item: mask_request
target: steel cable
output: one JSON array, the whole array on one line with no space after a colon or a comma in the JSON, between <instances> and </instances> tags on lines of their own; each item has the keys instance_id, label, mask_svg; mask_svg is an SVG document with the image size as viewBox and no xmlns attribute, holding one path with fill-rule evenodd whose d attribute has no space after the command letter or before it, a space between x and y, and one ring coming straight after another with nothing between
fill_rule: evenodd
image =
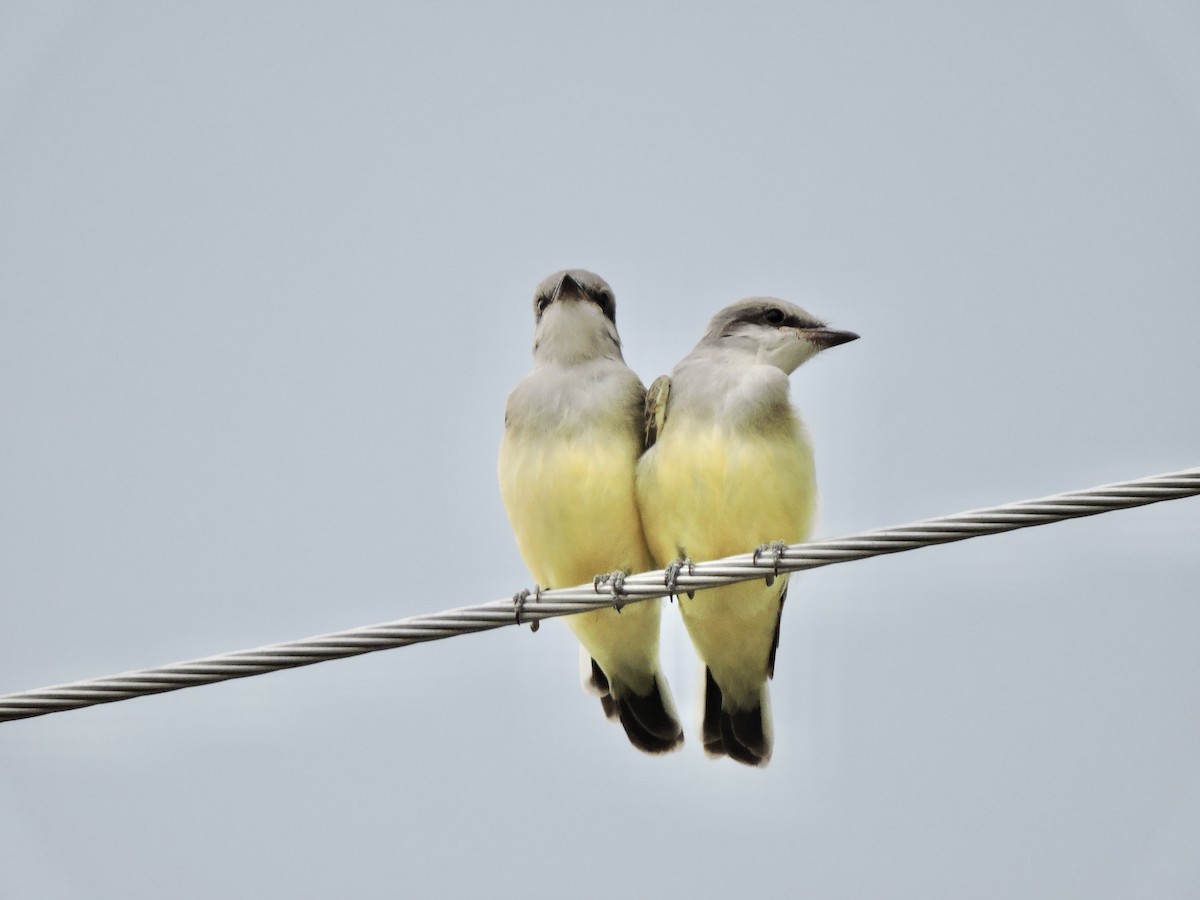
<instances>
[{"instance_id":1,"label":"steel cable","mask_svg":"<svg viewBox=\"0 0 1200 900\"><path fill-rule=\"evenodd\" d=\"M788 546L779 552L749 553L683 567L675 579L675 591L691 591L936 545L1200 494L1200 467L1186 470L941 517L858 534ZM0 696L0 722L26 718L243 677L517 624L517 609L512 598L246 650ZM520 606L520 621L529 622L668 595L664 569L628 576L618 597L605 586L591 584L533 594Z\"/></svg>"}]
</instances>

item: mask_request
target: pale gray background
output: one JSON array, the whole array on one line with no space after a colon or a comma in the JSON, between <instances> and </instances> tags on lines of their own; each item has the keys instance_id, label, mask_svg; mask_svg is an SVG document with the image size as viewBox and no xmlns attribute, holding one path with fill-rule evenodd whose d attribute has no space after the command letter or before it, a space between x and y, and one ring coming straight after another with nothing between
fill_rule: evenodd
<instances>
[{"instance_id":1,"label":"pale gray background","mask_svg":"<svg viewBox=\"0 0 1200 900\"><path fill-rule=\"evenodd\" d=\"M0 9L0 693L497 599L528 583L499 500L494 469L504 396L529 367L532 287L555 268L589 266L615 286L628 361L648 382L691 348L713 310L749 293L777 293L864 335L798 372L792 384L816 438L826 536L1200 464L1200 10L1194 2L600 4L5 3ZM489 895L506 897L1179 898L1200 896L1200 501L1192 500L809 573L792 589L774 689L778 749L765 772L704 759L693 731L694 660L672 608L663 654L690 731L684 752L661 760L638 755L577 686L575 645L561 625L499 632L0 726L0 896L16 898Z\"/></svg>"}]
</instances>

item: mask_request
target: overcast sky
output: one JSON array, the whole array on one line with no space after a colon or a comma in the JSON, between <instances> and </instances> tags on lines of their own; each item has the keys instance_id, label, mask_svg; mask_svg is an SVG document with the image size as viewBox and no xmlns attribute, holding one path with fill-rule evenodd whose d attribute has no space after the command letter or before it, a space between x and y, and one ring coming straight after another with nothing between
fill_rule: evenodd
<instances>
[{"instance_id":1,"label":"overcast sky","mask_svg":"<svg viewBox=\"0 0 1200 900\"><path fill-rule=\"evenodd\" d=\"M791 385L815 439L824 537L1200 464L1200 7L1186 0L966 3L514 4L8 2L0 16L0 694L503 598L529 583L499 499L494 466L506 393L530 368L533 286L560 267L590 267L613 284L628 363L648 382L688 352L717 308L754 293L785 297L863 337L798 370ZM774 684L776 754L765 771L703 757L693 712L697 665L673 606L665 608L664 663L685 719L687 746L665 759L639 755L578 686L575 641L561 624L500 631L0 726L0 896L17 898L335 896L974 898L1196 898L1200 889L1200 500L1187 500L811 572L793 580Z\"/></svg>"}]
</instances>

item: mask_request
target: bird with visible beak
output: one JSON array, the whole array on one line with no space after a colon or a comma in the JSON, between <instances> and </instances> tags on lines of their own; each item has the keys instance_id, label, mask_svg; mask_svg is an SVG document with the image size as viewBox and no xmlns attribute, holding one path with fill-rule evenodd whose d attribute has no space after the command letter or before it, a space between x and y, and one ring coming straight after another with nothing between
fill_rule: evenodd
<instances>
[{"instance_id":1,"label":"bird with visible beak","mask_svg":"<svg viewBox=\"0 0 1200 900\"><path fill-rule=\"evenodd\" d=\"M533 371L514 388L508 399L498 465L501 494L524 561L541 588L571 587L604 576L612 583L616 604L624 574L654 569L634 497L634 470L644 447L645 387L624 361L615 321L615 300L609 284L591 272L575 269L552 274L539 285L534 295L535 331ZM620 720L631 743L647 753L664 753L681 747L684 737L658 653L661 601L655 600L572 615L564 620L581 642L581 670L585 689L599 696L606 716Z\"/></svg>"},{"instance_id":2,"label":"bird with visible beak","mask_svg":"<svg viewBox=\"0 0 1200 900\"><path fill-rule=\"evenodd\" d=\"M809 538L818 501L810 436L789 398L789 374L822 351L857 339L856 333L837 330L790 302L755 296L717 312L698 344L673 370L650 386L647 407L647 450L638 465L636 488L642 522L655 560L675 574L692 559L707 560L743 553L757 544L761 553ZM708 590L678 598L683 620L704 667L702 737L705 751L750 765L766 766L774 746L767 682L773 675L788 577L780 576Z\"/></svg>"}]
</instances>

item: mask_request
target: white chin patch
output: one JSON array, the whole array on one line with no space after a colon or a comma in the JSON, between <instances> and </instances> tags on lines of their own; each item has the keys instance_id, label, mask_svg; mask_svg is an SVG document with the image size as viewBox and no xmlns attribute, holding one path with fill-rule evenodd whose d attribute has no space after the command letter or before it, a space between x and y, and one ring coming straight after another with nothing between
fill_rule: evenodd
<instances>
[{"instance_id":1,"label":"white chin patch","mask_svg":"<svg viewBox=\"0 0 1200 900\"><path fill-rule=\"evenodd\" d=\"M818 348L802 336L789 336L786 340L764 354L767 361L789 374L818 352Z\"/></svg>"}]
</instances>

